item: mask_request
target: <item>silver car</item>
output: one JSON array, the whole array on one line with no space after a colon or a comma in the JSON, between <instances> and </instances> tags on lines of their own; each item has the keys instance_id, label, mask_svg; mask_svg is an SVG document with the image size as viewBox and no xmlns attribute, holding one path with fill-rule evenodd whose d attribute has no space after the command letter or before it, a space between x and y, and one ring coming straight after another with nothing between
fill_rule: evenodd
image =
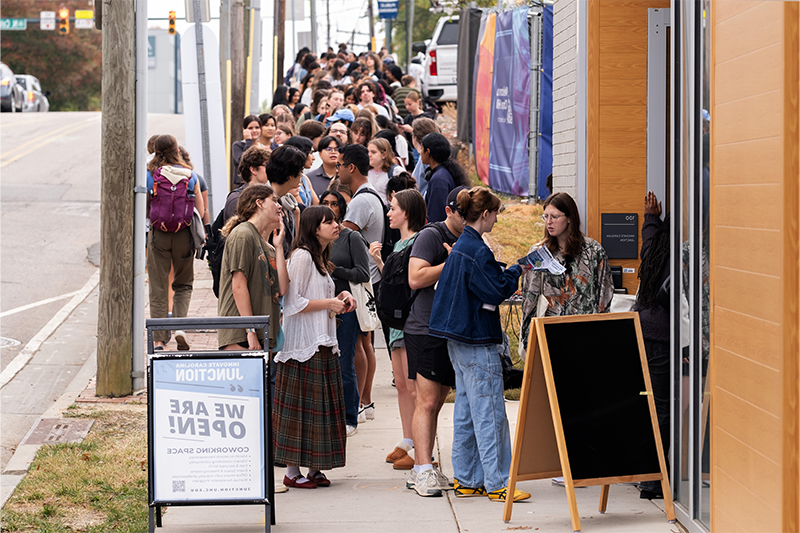
<instances>
[{"instance_id":1,"label":"silver car","mask_svg":"<svg viewBox=\"0 0 800 533\"><path fill-rule=\"evenodd\" d=\"M42 91L40 83L38 79L31 75L16 75L16 81L23 90L23 112L47 112L49 109L49 103L47 96L51 93Z\"/></svg>"},{"instance_id":2,"label":"silver car","mask_svg":"<svg viewBox=\"0 0 800 533\"><path fill-rule=\"evenodd\" d=\"M4 63L0 63L0 110L7 112L13 112L22 111L24 103L24 97L23 90L18 84L14 74L8 66Z\"/></svg>"}]
</instances>

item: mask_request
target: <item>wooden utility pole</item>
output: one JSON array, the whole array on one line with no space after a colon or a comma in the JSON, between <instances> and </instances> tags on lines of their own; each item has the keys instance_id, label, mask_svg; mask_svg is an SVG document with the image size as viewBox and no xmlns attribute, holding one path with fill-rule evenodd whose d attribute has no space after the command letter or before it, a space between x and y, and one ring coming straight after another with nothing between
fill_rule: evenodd
<instances>
[{"instance_id":1,"label":"wooden utility pole","mask_svg":"<svg viewBox=\"0 0 800 533\"><path fill-rule=\"evenodd\" d=\"M101 258L97 339L97 395L102 396L123 396L131 394L132 388L133 258L135 159L135 143L130 141L136 137L135 60L135 43L136 13L134 0L124 0L119 2L108 2L103 7L102 77L101 170Z\"/></svg>"},{"instance_id":2,"label":"wooden utility pole","mask_svg":"<svg viewBox=\"0 0 800 533\"><path fill-rule=\"evenodd\" d=\"M244 0L231 0L230 25L231 90L231 130L230 135L231 143L242 140L242 120L246 114L245 105L245 93L246 89L245 64L246 59L245 48L245 7ZM236 172L231 172L231 181L234 177ZM231 182L231 190L235 188Z\"/></svg>"},{"instance_id":3,"label":"wooden utility pole","mask_svg":"<svg viewBox=\"0 0 800 533\"><path fill-rule=\"evenodd\" d=\"M274 19L275 53L275 72L278 74L275 77L273 91L277 88L277 86L282 84L284 75L285 39L286 5L286 0L274 0Z\"/></svg>"}]
</instances>

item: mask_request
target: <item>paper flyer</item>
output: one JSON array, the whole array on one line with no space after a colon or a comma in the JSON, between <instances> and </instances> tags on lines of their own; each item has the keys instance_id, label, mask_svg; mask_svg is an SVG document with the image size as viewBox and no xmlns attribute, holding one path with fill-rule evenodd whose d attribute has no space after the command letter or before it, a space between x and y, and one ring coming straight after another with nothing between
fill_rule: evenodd
<instances>
[{"instance_id":1,"label":"paper flyer","mask_svg":"<svg viewBox=\"0 0 800 533\"><path fill-rule=\"evenodd\" d=\"M518 260L518 264L525 266L529 265L534 271L546 271L556 275L562 274L566 271L565 267L555 260L548 248L545 246L540 246L532 251L526 256Z\"/></svg>"}]
</instances>

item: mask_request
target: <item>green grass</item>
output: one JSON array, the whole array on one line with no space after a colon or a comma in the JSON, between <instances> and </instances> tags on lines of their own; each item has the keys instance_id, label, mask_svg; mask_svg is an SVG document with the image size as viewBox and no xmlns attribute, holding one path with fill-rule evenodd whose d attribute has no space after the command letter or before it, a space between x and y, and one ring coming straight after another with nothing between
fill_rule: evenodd
<instances>
[{"instance_id":1,"label":"green grass","mask_svg":"<svg viewBox=\"0 0 800 533\"><path fill-rule=\"evenodd\" d=\"M46 445L40 448L27 474L3 509L2 532L38 532L137 533L147 530L147 483L146 408L142 406L111 406L103 410L71 406L64 416L78 418L91 418L96 420L85 440L80 443Z\"/></svg>"}]
</instances>

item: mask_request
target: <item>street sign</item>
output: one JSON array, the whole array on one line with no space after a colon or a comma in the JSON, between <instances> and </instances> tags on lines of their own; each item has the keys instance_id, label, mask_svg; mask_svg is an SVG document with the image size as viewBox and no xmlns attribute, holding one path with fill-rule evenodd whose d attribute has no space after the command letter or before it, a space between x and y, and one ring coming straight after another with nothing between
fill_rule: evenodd
<instances>
[{"instance_id":1,"label":"street sign","mask_svg":"<svg viewBox=\"0 0 800 533\"><path fill-rule=\"evenodd\" d=\"M384 19L396 19L398 15L399 4L399 0L378 0L378 8L379 18Z\"/></svg>"},{"instance_id":2,"label":"street sign","mask_svg":"<svg viewBox=\"0 0 800 533\"><path fill-rule=\"evenodd\" d=\"M75 10L75 29L90 29L94 28L94 11L90 10Z\"/></svg>"},{"instance_id":3,"label":"street sign","mask_svg":"<svg viewBox=\"0 0 800 533\"><path fill-rule=\"evenodd\" d=\"M56 30L56 13L53 11L40 11L40 30Z\"/></svg>"},{"instance_id":4,"label":"street sign","mask_svg":"<svg viewBox=\"0 0 800 533\"><path fill-rule=\"evenodd\" d=\"M23 31L27 29L27 19L23 18L0 18L0 30L5 31Z\"/></svg>"}]
</instances>

